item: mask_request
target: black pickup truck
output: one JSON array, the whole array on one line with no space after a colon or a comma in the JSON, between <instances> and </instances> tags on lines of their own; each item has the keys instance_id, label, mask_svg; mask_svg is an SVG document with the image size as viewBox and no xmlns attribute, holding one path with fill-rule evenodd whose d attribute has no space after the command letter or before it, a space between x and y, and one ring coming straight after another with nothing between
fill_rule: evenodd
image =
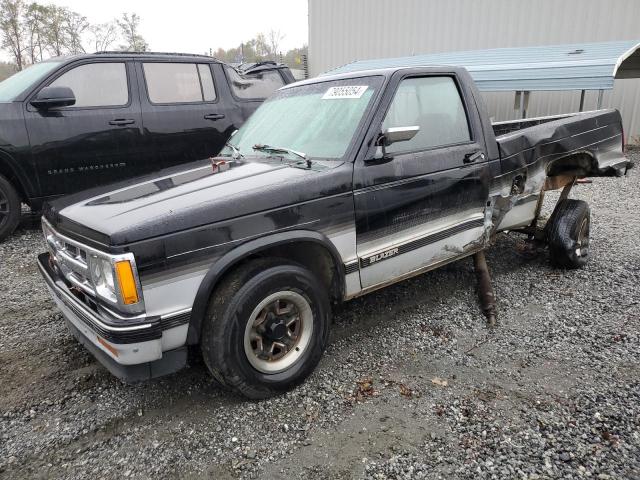
<instances>
[{"instance_id":1,"label":"black pickup truck","mask_svg":"<svg viewBox=\"0 0 640 480\"><path fill-rule=\"evenodd\" d=\"M217 158L112 187L63 198L44 208L43 229L49 251L38 256L39 269L74 335L115 375L130 382L176 371L186 364L188 347L199 348L213 377L221 384L254 399L278 393L302 381L316 366L327 344L332 302L344 301L471 255L480 255L499 231L516 230L540 235L548 244L552 261L563 267L582 267L589 257L589 209L585 202L568 198L570 188L579 177L625 175L629 162L624 157L621 118L615 109L496 125L503 134L497 137L472 79L464 69L449 67L387 69L320 77L281 88L248 119ZM536 224L544 191L563 188L563 193L542 234Z\"/></svg>"},{"instance_id":2,"label":"black pickup truck","mask_svg":"<svg viewBox=\"0 0 640 480\"><path fill-rule=\"evenodd\" d=\"M287 66L270 62L253 64L247 68L233 68L206 56L179 54L103 52L94 54L54 58L31 66L0 83L0 241L10 234L18 224L22 201L38 212L47 199L217 154L228 138L273 91L294 80Z\"/></svg>"}]
</instances>

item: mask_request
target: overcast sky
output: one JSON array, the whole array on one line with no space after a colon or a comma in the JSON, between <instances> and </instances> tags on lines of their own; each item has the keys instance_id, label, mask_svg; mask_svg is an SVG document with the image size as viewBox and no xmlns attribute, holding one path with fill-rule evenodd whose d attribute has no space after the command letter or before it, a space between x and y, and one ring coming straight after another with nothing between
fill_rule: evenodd
<instances>
[{"instance_id":1,"label":"overcast sky","mask_svg":"<svg viewBox=\"0 0 640 480\"><path fill-rule=\"evenodd\" d=\"M51 3L67 7L87 17L90 23L101 23L109 21L123 12L136 12L141 18L140 31L153 51L164 51L194 53L203 53L211 49L236 47L242 42L250 39L260 32L267 32L271 29L280 30L285 36L281 43L282 52L308 43L307 0L222 0L207 1L181 0L169 2L160 0L110 0L106 1L86 0L38 0L39 3L47 4ZM1 57L8 57L6 53Z\"/></svg>"}]
</instances>

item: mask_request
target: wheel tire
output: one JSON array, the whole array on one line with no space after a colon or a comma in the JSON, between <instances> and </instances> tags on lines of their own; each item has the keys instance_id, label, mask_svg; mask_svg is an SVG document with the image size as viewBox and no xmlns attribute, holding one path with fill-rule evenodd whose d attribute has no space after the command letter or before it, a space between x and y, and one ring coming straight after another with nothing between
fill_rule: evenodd
<instances>
[{"instance_id":1,"label":"wheel tire","mask_svg":"<svg viewBox=\"0 0 640 480\"><path fill-rule=\"evenodd\" d=\"M21 200L19 194L10 182L4 177L0 175L0 241L2 241L12 234L18 225L21 217Z\"/></svg>"},{"instance_id":2,"label":"wheel tire","mask_svg":"<svg viewBox=\"0 0 640 480\"><path fill-rule=\"evenodd\" d=\"M586 201L571 199L564 199L557 205L546 227L548 244L552 263L562 268L581 268L588 262L589 254L590 210Z\"/></svg>"},{"instance_id":3,"label":"wheel tire","mask_svg":"<svg viewBox=\"0 0 640 480\"><path fill-rule=\"evenodd\" d=\"M231 390L252 399L262 399L279 394L301 383L316 367L325 349L328 337L330 305L325 289L310 271L302 266L282 260L260 259L241 266L226 277L212 295L201 333L201 349L205 363L216 381ZM293 317L297 317L300 325L296 340L282 358L281 362L294 362L280 371L268 372L258 370L254 363L271 368L272 364L253 353L253 343L246 344L255 332L251 330L258 320L255 316L258 309L259 316L273 304L280 308L281 302L279 298L284 296L295 300ZM272 322L284 324L276 314L268 313L272 317L263 316L263 325ZM262 354L267 355L264 349L270 340L265 337L264 344L260 343ZM262 308L262 304L275 296L276 300Z\"/></svg>"}]
</instances>

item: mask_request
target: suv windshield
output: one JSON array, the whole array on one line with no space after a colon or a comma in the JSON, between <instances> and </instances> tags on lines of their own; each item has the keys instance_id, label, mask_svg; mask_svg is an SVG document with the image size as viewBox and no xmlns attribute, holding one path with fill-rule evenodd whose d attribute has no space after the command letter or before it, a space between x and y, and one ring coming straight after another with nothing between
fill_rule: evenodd
<instances>
[{"instance_id":1,"label":"suv windshield","mask_svg":"<svg viewBox=\"0 0 640 480\"><path fill-rule=\"evenodd\" d=\"M35 83L40 80L51 71L63 62L47 61L35 64L9 77L0 83L0 102L9 102L14 100L19 94L23 92Z\"/></svg>"},{"instance_id":2,"label":"suv windshield","mask_svg":"<svg viewBox=\"0 0 640 480\"><path fill-rule=\"evenodd\" d=\"M308 158L338 159L343 157L376 91L382 83L382 76L360 78L317 83L279 90L258 108L249 119L229 141L245 156L285 156L297 159L296 155L283 151L274 152L272 148L252 148L256 146L270 146L304 153ZM227 146L222 153L232 156L233 150Z\"/></svg>"}]
</instances>

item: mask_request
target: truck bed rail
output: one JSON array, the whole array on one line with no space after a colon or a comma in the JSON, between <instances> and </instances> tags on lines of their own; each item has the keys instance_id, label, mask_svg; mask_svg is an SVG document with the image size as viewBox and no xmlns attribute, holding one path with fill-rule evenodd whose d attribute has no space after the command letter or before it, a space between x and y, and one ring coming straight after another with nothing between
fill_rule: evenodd
<instances>
[{"instance_id":1,"label":"truck bed rail","mask_svg":"<svg viewBox=\"0 0 640 480\"><path fill-rule=\"evenodd\" d=\"M553 121L575 116L593 114L603 110L593 110L595 111L576 112L572 113L544 116L496 122L492 122L493 129L496 136L500 136L526 128L539 125Z\"/></svg>"}]
</instances>

